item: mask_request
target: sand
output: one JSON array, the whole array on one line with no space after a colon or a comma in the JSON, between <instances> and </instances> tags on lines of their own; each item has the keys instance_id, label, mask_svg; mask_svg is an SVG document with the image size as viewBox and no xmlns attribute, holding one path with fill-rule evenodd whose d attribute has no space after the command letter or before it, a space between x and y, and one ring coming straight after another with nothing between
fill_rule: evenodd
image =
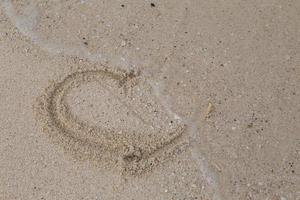
<instances>
[{"instance_id":1,"label":"sand","mask_svg":"<svg viewBox=\"0 0 300 200\"><path fill-rule=\"evenodd\" d=\"M144 1L72 0L66 1L0 0L0 112L0 199L84 199L89 200L138 199L165 200L202 199L209 200L242 199L294 200L300 199L300 131L300 1L204 1L188 0Z\"/></svg>"},{"instance_id":2,"label":"sand","mask_svg":"<svg viewBox=\"0 0 300 200\"><path fill-rule=\"evenodd\" d=\"M116 164L123 172L132 174L141 173L148 168L152 167L169 156L162 154L173 154L170 152L165 152L168 146L177 144L173 152L178 151L177 142L184 132L185 125L179 121L171 118L164 112L164 108L160 106L160 102L156 100L149 84L133 73L125 74L121 75L116 73L102 70L90 70L88 71L76 72L68 76L61 81L49 87L43 96L39 97L35 106L36 118L40 122L44 132L57 143L58 143L66 150L81 160L91 160L100 165L114 167ZM76 116L67 100L68 94L76 88L86 84L90 90L93 86L87 84L92 82L96 82L96 87L102 86L101 91L95 91L96 95L102 93L102 98L92 100L88 106L94 107L93 102L105 102L104 106L96 106L102 111L103 117L99 120L103 124L98 126L89 124L83 121ZM72 96L79 96L80 91ZM86 87L80 90L88 90ZM83 103L78 101L77 105ZM82 108L77 112L80 114ZM91 95L94 91L89 91ZM107 94L103 95L106 90Z\"/></svg>"}]
</instances>

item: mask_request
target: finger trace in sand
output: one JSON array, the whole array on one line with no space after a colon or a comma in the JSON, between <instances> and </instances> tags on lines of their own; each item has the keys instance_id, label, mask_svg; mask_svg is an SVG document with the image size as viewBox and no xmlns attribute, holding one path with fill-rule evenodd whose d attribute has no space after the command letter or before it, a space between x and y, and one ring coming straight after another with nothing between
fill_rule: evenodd
<instances>
[{"instance_id":1,"label":"finger trace in sand","mask_svg":"<svg viewBox=\"0 0 300 200\"><path fill-rule=\"evenodd\" d=\"M37 115L37 120L41 123L43 130L54 142L62 147L66 152L70 153L76 158L80 160L89 160L100 166L109 167L121 168L123 172L133 174L141 173L151 168L164 160L181 151L185 148L186 144L182 138L185 126L180 120L173 119L167 114L162 105L156 100L151 87L140 75L125 74L121 74L100 70L92 70L90 71L76 72L66 76L63 80L53 84L47 88L45 94L40 97L34 107ZM123 130L116 130L113 125L99 126L92 125L80 119L80 117L74 114L67 99L75 89L95 81L100 86L102 91L106 90L108 95L115 100L124 108L128 111L125 115L129 124L125 124ZM106 114L108 119L114 120L120 118L108 110ZM111 108L117 107L111 102L104 102ZM133 121L138 121L137 125L130 124Z\"/></svg>"}]
</instances>

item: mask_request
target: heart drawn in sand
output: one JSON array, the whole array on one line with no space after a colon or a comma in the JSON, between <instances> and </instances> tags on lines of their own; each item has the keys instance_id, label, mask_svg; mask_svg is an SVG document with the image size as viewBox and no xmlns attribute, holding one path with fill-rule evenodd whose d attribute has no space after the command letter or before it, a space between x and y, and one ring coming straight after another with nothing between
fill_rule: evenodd
<instances>
[{"instance_id":1,"label":"heart drawn in sand","mask_svg":"<svg viewBox=\"0 0 300 200\"><path fill-rule=\"evenodd\" d=\"M98 165L121 168L123 172L127 172L132 174L139 173L151 168L155 165L171 156L185 146L181 138L186 126L180 120L172 119L167 113L164 108L153 93L151 85L140 75L133 73L118 73L101 70L91 70L72 73L61 80L49 86L46 90L45 94L38 98L35 108L38 120L41 124L45 133L56 143L61 146L67 152L71 153L76 158L82 160L90 160ZM74 112L74 98L81 98L81 93L92 86L99 86L97 91L93 93L100 104L92 110L99 110L102 114L102 120L96 124L93 124L84 120Z\"/></svg>"}]
</instances>

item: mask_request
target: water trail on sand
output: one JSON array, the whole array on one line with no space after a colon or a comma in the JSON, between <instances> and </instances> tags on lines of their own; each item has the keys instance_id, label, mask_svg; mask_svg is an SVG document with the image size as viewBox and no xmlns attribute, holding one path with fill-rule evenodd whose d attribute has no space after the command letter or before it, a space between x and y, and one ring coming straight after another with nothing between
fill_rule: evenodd
<instances>
[{"instance_id":1,"label":"water trail on sand","mask_svg":"<svg viewBox=\"0 0 300 200\"><path fill-rule=\"evenodd\" d=\"M222 200L218 183L218 179L217 175L214 171L210 166L209 162L203 153L199 146L201 138L199 136L197 120L195 120L199 118L199 112L195 112L193 117L186 118L180 115L173 111L172 106L172 101L171 97L163 93L165 86L162 81L153 81L150 83L157 98L161 103L169 116L182 122L187 125L187 130L189 137L189 142L191 147L191 151L192 157L195 162L199 168L201 174L199 175L204 177L210 187L212 194L212 200ZM178 39L178 35L185 22L187 22L189 14L189 9L193 7L192 0L187 0L186 3L186 9L183 11L181 23L179 24L174 38L174 43ZM171 69L167 66L167 61L173 54L175 50L170 50L170 51L164 63L160 63L161 68L159 74L155 77L161 77L157 80L162 80L162 74L167 72Z\"/></svg>"},{"instance_id":2,"label":"water trail on sand","mask_svg":"<svg viewBox=\"0 0 300 200\"><path fill-rule=\"evenodd\" d=\"M182 121L183 123L187 125L187 131L189 135L189 141L191 148L191 154L193 159L199 168L200 172L201 172L201 176L203 176L211 188L213 195L213 200L221 200L221 196L219 191L218 180L216 173L212 170L209 164L209 162L203 154L199 146L199 137L196 119L198 113L195 113L195 116L190 118L185 118L175 113L172 109L172 104L171 99L170 97L166 95L162 95L162 91L164 87L164 83L157 83L153 84L152 82L152 88L153 86L154 93L160 101L169 115L175 119Z\"/></svg>"},{"instance_id":3,"label":"water trail on sand","mask_svg":"<svg viewBox=\"0 0 300 200\"><path fill-rule=\"evenodd\" d=\"M185 122L188 126L188 131L190 138L190 142L192 147L191 149L191 153L194 160L197 164L199 166L200 170L208 183L211 187L213 192L213 200L221 200L218 183L217 176L215 172L210 168L209 163L209 162L203 154L199 146L199 138L198 140L199 135L197 132L197 125L195 121L190 119L191 120L184 120Z\"/></svg>"},{"instance_id":4,"label":"water trail on sand","mask_svg":"<svg viewBox=\"0 0 300 200\"><path fill-rule=\"evenodd\" d=\"M18 15L11 1L9 0L2 0L0 2L6 14L20 32L27 37L35 44L45 51L55 55L60 54L70 56L75 56L79 58L86 59L92 63L98 63L103 65L108 59L111 64L118 66L123 62L120 56L109 57L102 52L100 53L91 53L88 49L83 46L68 46L50 41L43 40L34 30L38 23L38 11L35 5L36 1L30 1L30 3L24 10L24 16ZM164 86L162 82L154 82L149 80L149 82L153 88L154 93L165 109L169 116L181 121L188 125L188 133L190 138L191 150L192 156L203 176L210 186L213 192L213 200L221 200L218 185L217 176L210 167L208 161L203 154L199 146L199 136L197 128L197 124L193 118L188 119L178 115L173 111L172 106L171 98L162 93ZM165 63L161 63L161 73L169 70ZM186 21L188 13L184 10L181 25ZM191 0L187 1L187 8L192 8ZM174 40L175 41L177 37L176 36L181 27L179 24ZM143 75L150 78L151 75L144 71ZM168 58L173 54L171 49ZM125 69L130 68L125 64Z\"/></svg>"},{"instance_id":5,"label":"water trail on sand","mask_svg":"<svg viewBox=\"0 0 300 200\"><path fill-rule=\"evenodd\" d=\"M6 14L11 21L22 34L29 38L34 44L38 46L43 50L50 53L50 54L57 55L59 54L69 56L75 56L82 59L85 59L92 63L98 63L104 65L108 61L114 65L118 66L122 65L126 65L120 57L121 56L110 56L106 55L102 52L92 53L84 46L79 45L73 46L62 44L58 42L43 39L35 30L38 24L38 19L39 13L36 7L36 1L30 1L27 7L23 11L23 15L18 15L11 1L9 0L2 0L1 4ZM127 66L121 66L127 69Z\"/></svg>"}]
</instances>

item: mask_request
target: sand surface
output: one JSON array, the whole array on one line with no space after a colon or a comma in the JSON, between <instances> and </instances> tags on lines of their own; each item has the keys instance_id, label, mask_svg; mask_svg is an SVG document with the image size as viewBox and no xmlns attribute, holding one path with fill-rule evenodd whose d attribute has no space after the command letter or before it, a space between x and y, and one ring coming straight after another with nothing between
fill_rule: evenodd
<instances>
[{"instance_id":1,"label":"sand surface","mask_svg":"<svg viewBox=\"0 0 300 200\"><path fill-rule=\"evenodd\" d=\"M70 0L66 1L52 0L0 0L0 200L52 199L99 200L249 200L300 200L300 0L269 0L259 1L225 0L221 1L183 0L166 0L162 1L134 0L130 1L118 0Z\"/></svg>"}]
</instances>

